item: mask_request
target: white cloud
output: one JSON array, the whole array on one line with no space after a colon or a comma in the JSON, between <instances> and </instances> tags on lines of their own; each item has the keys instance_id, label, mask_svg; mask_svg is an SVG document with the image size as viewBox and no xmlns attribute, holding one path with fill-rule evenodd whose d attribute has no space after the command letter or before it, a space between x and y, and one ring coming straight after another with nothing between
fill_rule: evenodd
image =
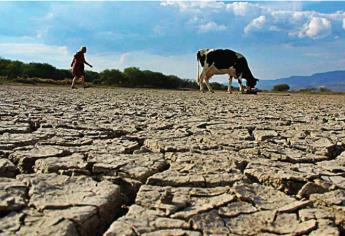
<instances>
[{"instance_id":1,"label":"white cloud","mask_svg":"<svg viewBox=\"0 0 345 236\"><path fill-rule=\"evenodd\" d=\"M291 25L295 24L299 24L303 23L307 20L311 13L309 12L294 11L280 10L274 10L276 11L271 11L266 14L266 15L270 16L272 21L271 23L274 24L287 24Z\"/></svg>"},{"instance_id":2,"label":"white cloud","mask_svg":"<svg viewBox=\"0 0 345 236\"><path fill-rule=\"evenodd\" d=\"M231 12L237 16L244 16L248 14L256 13L260 12L264 8L257 4L246 2L238 2L228 3L220 1L214 0L192 1L181 1L167 0L161 2L161 5L167 7L174 7L178 8L180 12L184 13L204 14L224 12Z\"/></svg>"},{"instance_id":3,"label":"white cloud","mask_svg":"<svg viewBox=\"0 0 345 236\"><path fill-rule=\"evenodd\" d=\"M341 20L345 17L345 11L338 11L334 13L327 14L314 11L305 11L283 10L266 8L262 8L262 16L265 16L265 28L260 27L260 21L256 22L257 24L253 23L257 18L253 20L244 28L244 32L248 32L253 31L257 29L272 31L287 35L291 37L305 38L320 39L324 38L332 34L332 26L341 24ZM251 27L254 26L258 25L259 27Z\"/></svg>"},{"instance_id":4,"label":"white cloud","mask_svg":"<svg viewBox=\"0 0 345 236\"><path fill-rule=\"evenodd\" d=\"M226 9L232 11L235 15L239 16L243 16L254 13L259 12L262 10L260 6L259 5L246 2L235 2L226 5Z\"/></svg>"},{"instance_id":5,"label":"white cloud","mask_svg":"<svg viewBox=\"0 0 345 236\"><path fill-rule=\"evenodd\" d=\"M205 33L213 31L222 31L226 30L226 26L225 25L221 25L216 23L212 21L210 22L208 22L204 24L199 25L199 32L201 33Z\"/></svg>"},{"instance_id":6,"label":"white cloud","mask_svg":"<svg viewBox=\"0 0 345 236\"><path fill-rule=\"evenodd\" d=\"M161 5L166 7L173 6L179 8L180 11L184 12L188 10L189 8L190 10L190 5L188 3L180 1L172 1L166 0L168 1L163 1L162 0Z\"/></svg>"},{"instance_id":7,"label":"white cloud","mask_svg":"<svg viewBox=\"0 0 345 236\"><path fill-rule=\"evenodd\" d=\"M247 34L253 31L258 31L264 27L266 21L266 17L264 16L260 16L254 19L244 28L244 32Z\"/></svg>"},{"instance_id":8,"label":"white cloud","mask_svg":"<svg viewBox=\"0 0 345 236\"><path fill-rule=\"evenodd\" d=\"M202 10L206 10L216 12L219 10L225 9L225 3L223 2L218 1L214 0L192 1L183 1L165 0L167 1L162 1L160 5L168 7L170 6L177 7L181 12L198 13L202 13Z\"/></svg>"},{"instance_id":9,"label":"white cloud","mask_svg":"<svg viewBox=\"0 0 345 236\"><path fill-rule=\"evenodd\" d=\"M325 18L317 17L312 17L310 21L304 25L303 29L298 33L298 37L308 37L313 39L317 39L324 38L330 35L332 31L332 25L331 21Z\"/></svg>"}]
</instances>

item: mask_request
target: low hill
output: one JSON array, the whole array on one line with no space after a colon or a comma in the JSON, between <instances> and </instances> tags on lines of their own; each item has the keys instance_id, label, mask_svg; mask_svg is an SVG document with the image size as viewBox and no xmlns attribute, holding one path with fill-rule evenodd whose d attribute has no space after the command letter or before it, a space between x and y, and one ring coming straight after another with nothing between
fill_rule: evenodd
<instances>
[{"instance_id":1,"label":"low hill","mask_svg":"<svg viewBox=\"0 0 345 236\"><path fill-rule=\"evenodd\" d=\"M325 87L333 91L338 92L345 92L345 71L329 71L331 72L317 73L310 76L294 76L273 80L260 80L257 87L261 89L271 90L274 85L281 84L288 84L291 90L298 90L306 88L315 88L317 89L321 87Z\"/></svg>"}]
</instances>

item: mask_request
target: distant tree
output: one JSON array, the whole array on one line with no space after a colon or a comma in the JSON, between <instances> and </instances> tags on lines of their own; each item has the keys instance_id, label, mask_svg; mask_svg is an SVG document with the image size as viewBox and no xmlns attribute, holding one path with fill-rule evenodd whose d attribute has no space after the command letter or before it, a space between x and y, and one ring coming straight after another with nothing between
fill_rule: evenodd
<instances>
[{"instance_id":1,"label":"distant tree","mask_svg":"<svg viewBox=\"0 0 345 236\"><path fill-rule=\"evenodd\" d=\"M272 91L281 92L285 92L289 90L290 88L288 84L277 84L279 85L275 85L272 90Z\"/></svg>"},{"instance_id":2,"label":"distant tree","mask_svg":"<svg viewBox=\"0 0 345 236\"><path fill-rule=\"evenodd\" d=\"M124 72L123 72L128 81L128 85L131 86L137 86L138 84L142 84L143 73L139 68L135 67L129 67L124 70Z\"/></svg>"},{"instance_id":3,"label":"distant tree","mask_svg":"<svg viewBox=\"0 0 345 236\"><path fill-rule=\"evenodd\" d=\"M166 77L164 74L158 72L154 72L149 70L144 70L146 71L142 71L142 74L138 81L135 82L142 87L164 88L166 87L167 83L167 81L165 81Z\"/></svg>"},{"instance_id":4,"label":"distant tree","mask_svg":"<svg viewBox=\"0 0 345 236\"><path fill-rule=\"evenodd\" d=\"M13 79L21 76L22 74L24 63L23 63L19 61L11 61L13 62L9 63L5 69L7 76L9 79Z\"/></svg>"},{"instance_id":5,"label":"distant tree","mask_svg":"<svg viewBox=\"0 0 345 236\"><path fill-rule=\"evenodd\" d=\"M320 92L326 92L324 93L328 92L332 92L332 90L324 86L321 86L319 89Z\"/></svg>"},{"instance_id":6,"label":"distant tree","mask_svg":"<svg viewBox=\"0 0 345 236\"><path fill-rule=\"evenodd\" d=\"M64 78L64 74L52 65L45 63L31 63L23 65L22 77L33 77L46 78L50 78L56 80L63 80Z\"/></svg>"},{"instance_id":7,"label":"distant tree","mask_svg":"<svg viewBox=\"0 0 345 236\"><path fill-rule=\"evenodd\" d=\"M125 69L123 73L127 79L128 83L129 86L136 87L164 88L173 89L179 88L183 83L183 80L176 76L170 75L168 76L163 74L159 72L155 72L148 70L141 71L139 68L135 67L130 67Z\"/></svg>"},{"instance_id":8,"label":"distant tree","mask_svg":"<svg viewBox=\"0 0 345 236\"><path fill-rule=\"evenodd\" d=\"M6 59L0 58L0 75L6 77L8 76L8 68L11 62L11 61Z\"/></svg>"},{"instance_id":9,"label":"distant tree","mask_svg":"<svg viewBox=\"0 0 345 236\"><path fill-rule=\"evenodd\" d=\"M57 69L53 66L49 64L43 63L25 63L18 61L13 61L0 58L0 76L4 76L8 78L13 79L18 77L27 78L31 78L35 77L40 78L47 78L57 80L62 80L66 78L71 78L71 74L70 70Z\"/></svg>"},{"instance_id":10,"label":"distant tree","mask_svg":"<svg viewBox=\"0 0 345 236\"><path fill-rule=\"evenodd\" d=\"M63 78L66 79L72 79L73 77L72 73L70 69L62 69L58 70L61 72Z\"/></svg>"},{"instance_id":11,"label":"distant tree","mask_svg":"<svg viewBox=\"0 0 345 236\"><path fill-rule=\"evenodd\" d=\"M106 69L99 74L98 78L95 76L94 80L96 84L111 85L122 85L124 84L126 80L125 76L121 71L114 69L111 70L107 69Z\"/></svg>"},{"instance_id":12,"label":"distant tree","mask_svg":"<svg viewBox=\"0 0 345 236\"><path fill-rule=\"evenodd\" d=\"M173 75L170 75L166 77L167 82L166 82L168 86L165 87L167 88L174 89L183 87L183 80L178 77Z\"/></svg>"}]
</instances>

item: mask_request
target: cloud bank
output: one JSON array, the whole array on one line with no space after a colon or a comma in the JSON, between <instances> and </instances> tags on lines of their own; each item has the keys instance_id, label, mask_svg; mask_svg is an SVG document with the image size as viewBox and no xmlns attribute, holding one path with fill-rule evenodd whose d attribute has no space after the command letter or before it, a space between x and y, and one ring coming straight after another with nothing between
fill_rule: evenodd
<instances>
[{"instance_id":1,"label":"cloud bank","mask_svg":"<svg viewBox=\"0 0 345 236\"><path fill-rule=\"evenodd\" d=\"M262 32L267 33L273 32L282 34L291 38L297 39L307 38L315 40L322 39L332 35L333 31L337 31L338 24L345 30L345 11L338 11L334 13L322 13L315 11L303 11L298 2L294 3L285 3L283 2L279 4L273 3L260 4L251 2L230 2L232 3L212 1L189 2L163 1L161 5L167 7L174 7L179 9L180 13L188 15L194 19L193 23L200 33L211 32L211 28L224 31L230 28L235 20L240 20L244 23L241 30L246 34L253 34ZM222 26L218 24L218 29L213 19L216 18L221 14L225 16ZM206 20L209 22L207 26Z\"/></svg>"}]
</instances>

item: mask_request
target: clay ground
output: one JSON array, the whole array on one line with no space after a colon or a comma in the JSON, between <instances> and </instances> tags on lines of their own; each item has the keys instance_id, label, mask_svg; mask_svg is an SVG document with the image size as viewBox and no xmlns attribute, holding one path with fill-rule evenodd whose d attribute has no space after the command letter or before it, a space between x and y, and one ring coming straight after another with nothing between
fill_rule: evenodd
<instances>
[{"instance_id":1,"label":"clay ground","mask_svg":"<svg viewBox=\"0 0 345 236\"><path fill-rule=\"evenodd\" d=\"M222 235L345 235L345 96L285 94L231 95L222 92L201 94L197 91L184 91L92 88L72 90L66 87L44 87L0 86L0 235Z\"/></svg>"}]
</instances>

